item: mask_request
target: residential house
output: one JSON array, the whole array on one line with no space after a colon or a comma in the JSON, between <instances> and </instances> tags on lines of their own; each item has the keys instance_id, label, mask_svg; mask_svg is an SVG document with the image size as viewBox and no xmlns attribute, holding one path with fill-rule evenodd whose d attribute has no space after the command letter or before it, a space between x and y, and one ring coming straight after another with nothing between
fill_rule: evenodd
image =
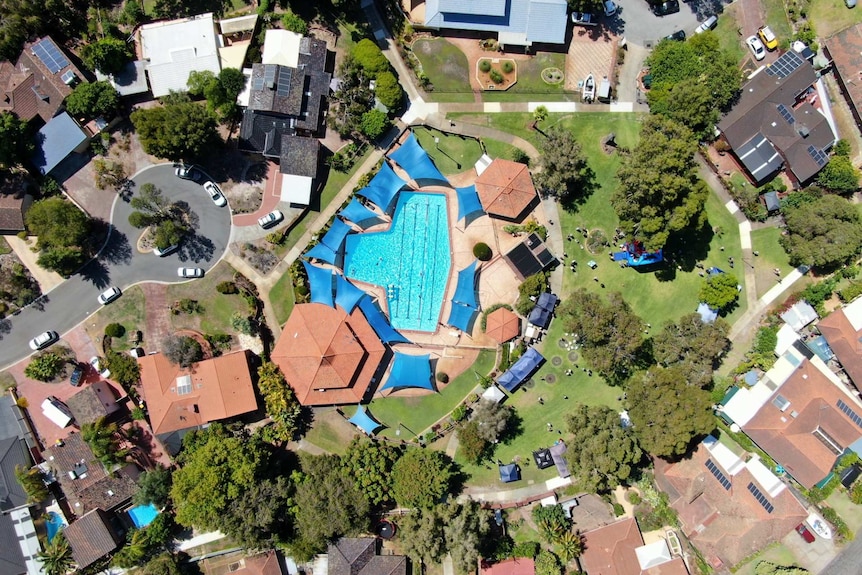
<instances>
[{"instance_id":1,"label":"residential house","mask_svg":"<svg viewBox=\"0 0 862 575\"><path fill-rule=\"evenodd\" d=\"M862 384L862 298L858 298L848 305L833 312L817 324L818 329L827 342L829 347L843 368L845 372L858 389Z\"/></svg>"},{"instance_id":2,"label":"residential house","mask_svg":"<svg viewBox=\"0 0 862 575\"><path fill-rule=\"evenodd\" d=\"M819 81L817 73L811 64L794 51L788 51L758 73L743 86L739 100L718 124L718 129L756 185L760 185L774 175L784 166L796 184L802 185L811 180L829 160L828 151L837 139L825 114L816 105L820 96L816 86Z\"/></svg>"},{"instance_id":3,"label":"residential house","mask_svg":"<svg viewBox=\"0 0 862 575\"><path fill-rule=\"evenodd\" d=\"M120 407L118 403L119 394L107 381L101 381L85 386L65 401L78 425L82 425L92 423L100 418L106 418L119 411Z\"/></svg>"},{"instance_id":4,"label":"residential house","mask_svg":"<svg viewBox=\"0 0 862 575\"><path fill-rule=\"evenodd\" d=\"M274 549L266 552L250 556L238 557L234 560L217 565L213 565L208 568L209 575L283 575L283 571L279 555Z\"/></svg>"},{"instance_id":5,"label":"residential house","mask_svg":"<svg viewBox=\"0 0 862 575\"><path fill-rule=\"evenodd\" d=\"M673 557L664 538L645 546L637 521L632 517L586 532L582 536L584 549L579 558L581 569L588 575L688 575L687 567L681 557Z\"/></svg>"},{"instance_id":6,"label":"residential house","mask_svg":"<svg viewBox=\"0 0 862 575\"><path fill-rule=\"evenodd\" d=\"M27 506L28 498L26 493L16 478L15 471L18 466L24 469L29 469L32 463L25 441L18 437L14 436L0 439L0 513L7 513L15 509ZM10 414L3 414L4 418Z\"/></svg>"},{"instance_id":7,"label":"residential house","mask_svg":"<svg viewBox=\"0 0 862 575\"><path fill-rule=\"evenodd\" d=\"M756 456L747 462L713 437L709 435L689 457L672 464L660 459L655 460L655 477L659 488L668 495L670 504L677 513L684 533L701 552L708 563L716 570L730 568L771 543L779 541L807 517L807 511L779 479Z\"/></svg>"},{"instance_id":8,"label":"residential house","mask_svg":"<svg viewBox=\"0 0 862 575\"><path fill-rule=\"evenodd\" d=\"M490 564L480 560L479 575L535 575L535 564L533 558L512 558Z\"/></svg>"},{"instance_id":9,"label":"residential house","mask_svg":"<svg viewBox=\"0 0 862 575\"><path fill-rule=\"evenodd\" d=\"M158 353L139 358L143 396L146 402L153 431L158 436L182 430L199 427L211 422L227 419L255 411L258 407L249 367L249 351L241 350L199 362L186 369L171 362L165 355Z\"/></svg>"},{"instance_id":10,"label":"residential house","mask_svg":"<svg viewBox=\"0 0 862 575\"><path fill-rule=\"evenodd\" d=\"M35 150L31 160L42 175L49 175L68 157L72 154L85 152L89 146L90 136L67 112L64 111L48 121L39 131L36 138Z\"/></svg>"},{"instance_id":11,"label":"residential house","mask_svg":"<svg viewBox=\"0 0 862 575\"><path fill-rule=\"evenodd\" d=\"M85 569L103 557L115 551L121 545L122 540L111 523L111 516L99 507L88 512L64 528L63 534L68 542L74 559L80 569Z\"/></svg>"},{"instance_id":12,"label":"residential house","mask_svg":"<svg viewBox=\"0 0 862 575\"><path fill-rule=\"evenodd\" d=\"M329 91L331 75L327 70L328 53L325 42L283 30L267 30L262 63L253 65L248 97L248 106L244 113L240 130L239 149L251 153L258 153L268 158L278 159L282 176L281 199L292 204L309 205L318 169L320 150L319 142L315 139L322 131L322 114Z\"/></svg>"},{"instance_id":13,"label":"residential house","mask_svg":"<svg viewBox=\"0 0 862 575\"><path fill-rule=\"evenodd\" d=\"M146 76L146 62L143 60L135 60L126 64L119 72L112 74L104 74L97 69L95 73L97 80L109 82L120 95L124 97L133 96L145 93L149 91L149 87Z\"/></svg>"},{"instance_id":14,"label":"residential house","mask_svg":"<svg viewBox=\"0 0 862 575\"><path fill-rule=\"evenodd\" d=\"M343 538L329 545L326 560L326 567L319 572L331 575L407 575L407 557L395 555L378 555L377 538L363 537L361 538ZM318 572L316 564L314 572Z\"/></svg>"},{"instance_id":15,"label":"residential house","mask_svg":"<svg viewBox=\"0 0 862 575\"><path fill-rule=\"evenodd\" d=\"M1 173L0 178L0 234L7 233L13 234L25 230L24 217L34 199L29 193L29 185L27 176L22 173Z\"/></svg>"},{"instance_id":16,"label":"residential house","mask_svg":"<svg viewBox=\"0 0 862 575\"><path fill-rule=\"evenodd\" d=\"M858 128L862 130L862 77L862 24L857 24L841 31L827 39L823 45L826 56L832 60L834 75L853 116Z\"/></svg>"},{"instance_id":17,"label":"residential house","mask_svg":"<svg viewBox=\"0 0 862 575\"><path fill-rule=\"evenodd\" d=\"M567 4L565 0L475 0L467 2L460 0L412 0L411 7L411 14L424 14L421 21L413 23L429 28L441 30L459 30L494 33L501 45L528 47L534 44L565 44L568 19ZM424 5L424 10L414 11L419 5Z\"/></svg>"}]
</instances>

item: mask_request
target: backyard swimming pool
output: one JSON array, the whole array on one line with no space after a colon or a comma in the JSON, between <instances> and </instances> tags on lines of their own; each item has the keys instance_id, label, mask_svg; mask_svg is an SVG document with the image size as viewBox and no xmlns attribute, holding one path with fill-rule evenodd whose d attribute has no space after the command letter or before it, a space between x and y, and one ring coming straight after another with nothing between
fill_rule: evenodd
<instances>
[{"instance_id":1,"label":"backyard swimming pool","mask_svg":"<svg viewBox=\"0 0 862 575\"><path fill-rule=\"evenodd\" d=\"M137 506L130 508L127 512L135 527L139 529L148 526L155 518L159 513L156 507L151 504L144 506Z\"/></svg>"},{"instance_id":2,"label":"backyard swimming pool","mask_svg":"<svg viewBox=\"0 0 862 575\"><path fill-rule=\"evenodd\" d=\"M436 330L451 266L449 231L446 197L441 194L400 192L390 227L387 231L348 235L346 240L344 270L349 278L381 286L386 289L390 323L396 329L432 332Z\"/></svg>"},{"instance_id":3,"label":"backyard swimming pool","mask_svg":"<svg viewBox=\"0 0 862 575\"><path fill-rule=\"evenodd\" d=\"M60 530L61 531L66 525L66 522L62 516L58 513L50 510L47 514L46 524L47 536L49 544Z\"/></svg>"}]
</instances>

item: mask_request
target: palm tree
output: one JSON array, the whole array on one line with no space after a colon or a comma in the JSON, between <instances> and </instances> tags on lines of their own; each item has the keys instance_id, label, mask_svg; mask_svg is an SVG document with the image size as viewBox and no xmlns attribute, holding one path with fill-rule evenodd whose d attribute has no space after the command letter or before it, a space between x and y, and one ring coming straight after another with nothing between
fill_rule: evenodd
<instances>
[{"instance_id":1,"label":"palm tree","mask_svg":"<svg viewBox=\"0 0 862 575\"><path fill-rule=\"evenodd\" d=\"M63 575L71 570L74 563L70 546L63 533L61 532L56 534L52 541L46 546L45 550L38 553L37 558L42 562L43 572L47 575Z\"/></svg>"},{"instance_id":2,"label":"palm tree","mask_svg":"<svg viewBox=\"0 0 862 575\"><path fill-rule=\"evenodd\" d=\"M581 536L572 532L570 529L558 534L556 542L559 550L559 555L564 563L567 563L581 554L583 550L583 542Z\"/></svg>"},{"instance_id":3,"label":"palm tree","mask_svg":"<svg viewBox=\"0 0 862 575\"><path fill-rule=\"evenodd\" d=\"M84 424L81 428L82 439L87 443L96 457L107 467L123 462L128 454L128 450L120 448L120 438L118 426L114 423L107 423L105 417L100 417L92 423Z\"/></svg>"}]
</instances>

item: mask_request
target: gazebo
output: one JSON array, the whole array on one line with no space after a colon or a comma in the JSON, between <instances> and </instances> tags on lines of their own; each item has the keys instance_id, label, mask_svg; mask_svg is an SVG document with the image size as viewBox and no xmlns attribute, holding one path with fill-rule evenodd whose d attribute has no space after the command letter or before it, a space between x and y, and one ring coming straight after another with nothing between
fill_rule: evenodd
<instances>
[{"instance_id":1,"label":"gazebo","mask_svg":"<svg viewBox=\"0 0 862 575\"><path fill-rule=\"evenodd\" d=\"M520 321L517 315L507 308L501 307L488 314L486 321L486 327L485 331L487 335L499 343L505 343L520 334Z\"/></svg>"},{"instance_id":2,"label":"gazebo","mask_svg":"<svg viewBox=\"0 0 862 575\"><path fill-rule=\"evenodd\" d=\"M528 167L523 164L498 158L494 160L482 174L476 180L475 187L484 210L490 216L513 221L520 221L527 210L539 199L531 177Z\"/></svg>"},{"instance_id":3,"label":"gazebo","mask_svg":"<svg viewBox=\"0 0 862 575\"><path fill-rule=\"evenodd\" d=\"M520 471L516 464L511 463L504 465L500 465L499 468L501 482L506 483L517 481L521 480Z\"/></svg>"}]
</instances>

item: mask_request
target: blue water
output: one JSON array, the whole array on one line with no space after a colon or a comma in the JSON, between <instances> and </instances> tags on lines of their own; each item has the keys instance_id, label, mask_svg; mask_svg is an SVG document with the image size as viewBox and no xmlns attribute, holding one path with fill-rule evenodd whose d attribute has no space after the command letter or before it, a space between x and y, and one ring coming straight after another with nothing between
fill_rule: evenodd
<instances>
[{"instance_id":1,"label":"blue water","mask_svg":"<svg viewBox=\"0 0 862 575\"><path fill-rule=\"evenodd\" d=\"M347 235L344 271L349 278L381 286L386 289L390 323L395 329L432 332L436 330L451 267L449 228L446 197L440 194L400 192L390 228L386 231Z\"/></svg>"},{"instance_id":2,"label":"blue water","mask_svg":"<svg viewBox=\"0 0 862 575\"><path fill-rule=\"evenodd\" d=\"M156 507L151 504L144 506L137 506L130 508L127 512L135 526L139 529L145 527L151 523L159 513Z\"/></svg>"},{"instance_id":3,"label":"blue water","mask_svg":"<svg viewBox=\"0 0 862 575\"><path fill-rule=\"evenodd\" d=\"M52 511L47 514L46 529L47 527L47 537L49 544L54 536L67 524L61 515L53 511Z\"/></svg>"}]
</instances>

